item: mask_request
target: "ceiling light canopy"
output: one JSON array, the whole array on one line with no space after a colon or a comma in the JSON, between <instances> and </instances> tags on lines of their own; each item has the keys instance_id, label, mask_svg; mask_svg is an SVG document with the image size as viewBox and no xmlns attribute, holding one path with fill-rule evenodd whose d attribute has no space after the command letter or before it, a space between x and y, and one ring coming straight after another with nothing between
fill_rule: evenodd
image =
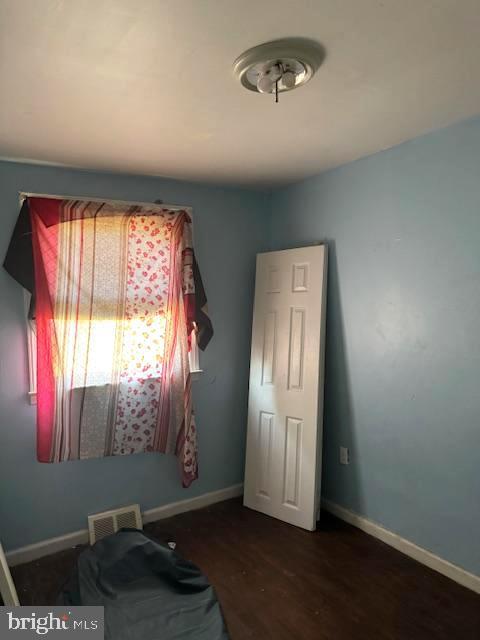
<instances>
[{"instance_id":1,"label":"ceiling light canopy","mask_svg":"<svg viewBox=\"0 0 480 640\"><path fill-rule=\"evenodd\" d=\"M325 58L325 50L318 42L303 38L286 38L265 43L249 49L240 55L234 62L234 73L246 89L260 93L275 94L277 103L279 93L297 88L311 79Z\"/></svg>"}]
</instances>

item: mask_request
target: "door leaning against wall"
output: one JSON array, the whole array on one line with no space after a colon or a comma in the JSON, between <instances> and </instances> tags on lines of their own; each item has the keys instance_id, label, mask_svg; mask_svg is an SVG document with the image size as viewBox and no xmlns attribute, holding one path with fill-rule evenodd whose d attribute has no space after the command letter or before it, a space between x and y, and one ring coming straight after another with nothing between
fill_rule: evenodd
<instances>
[{"instance_id":1,"label":"door leaning against wall","mask_svg":"<svg viewBox=\"0 0 480 640\"><path fill-rule=\"evenodd\" d=\"M326 245L258 254L257 259L256 281L252 336L244 503L246 506L308 530L315 530L320 498L322 439L327 254Z\"/></svg>"}]
</instances>

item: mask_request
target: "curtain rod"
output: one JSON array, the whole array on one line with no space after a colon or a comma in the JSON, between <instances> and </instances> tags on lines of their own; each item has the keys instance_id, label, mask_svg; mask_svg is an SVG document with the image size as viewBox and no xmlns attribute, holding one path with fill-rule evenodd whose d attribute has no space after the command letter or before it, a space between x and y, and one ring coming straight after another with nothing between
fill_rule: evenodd
<instances>
[{"instance_id":1,"label":"curtain rod","mask_svg":"<svg viewBox=\"0 0 480 640\"><path fill-rule=\"evenodd\" d=\"M84 196L61 195L55 194L43 194L31 192L26 192L20 191L19 193L20 205L28 197L34 197L67 200L79 200L102 203L103 202L107 202L120 205L139 206L163 209L167 209L173 211L180 210L184 210L191 213L193 208L189 206L173 205L162 203L145 202L99 198Z\"/></svg>"}]
</instances>

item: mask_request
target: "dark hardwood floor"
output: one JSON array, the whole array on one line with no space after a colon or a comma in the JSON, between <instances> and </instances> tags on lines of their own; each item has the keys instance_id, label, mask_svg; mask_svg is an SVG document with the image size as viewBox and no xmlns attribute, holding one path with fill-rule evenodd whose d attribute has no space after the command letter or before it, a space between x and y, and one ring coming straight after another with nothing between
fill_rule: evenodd
<instances>
[{"instance_id":1,"label":"dark hardwood floor","mask_svg":"<svg viewBox=\"0 0 480 640\"><path fill-rule=\"evenodd\" d=\"M204 509L184 514L145 526L147 532L163 541L176 540L178 552L201 567L215 587L223 607L232 640L256 639L261 640L415 640L421 639L480 640L480 596L419 564L364 533L324 513L319 531L309 533L244 508L238 500L232 500ZM22 604L52 604L82 548L74 548L13 569L13 575Z\"/></svg>"}]
</instances>

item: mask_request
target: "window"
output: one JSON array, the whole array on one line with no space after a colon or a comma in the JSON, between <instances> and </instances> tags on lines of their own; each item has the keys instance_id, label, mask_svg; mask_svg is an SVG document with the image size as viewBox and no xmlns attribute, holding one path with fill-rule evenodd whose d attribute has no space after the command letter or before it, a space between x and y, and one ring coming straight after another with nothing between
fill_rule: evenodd
<instances>
[{"instance_id":1,"label":"window","mask_svg":"<svg viewBox=\"0 0 480 640\"><path fill-rule=\"evenodd\" d=\"M35 405L37 400L37 355L36 330L35 321L29 318L30 299L31 297L27 291L24 291L25 313L27 337L28 375L28 382L29 386L28 397L30 404ZM190 372L192 376L192 380L197 380L202 372L199 360L199 349L197 343L196 333L192 331L191 340L191 350L189 353ZM109 337L108 322L104 326L99 328L97 337L100 353L104 352L108 350ZM101 368L98 372L98 378L94 379L88 380L88 384L94 385L105 383L101 378ZM107 339L102 341L103 338Z\"/></svg>"},{"instance_id":2,"label":"window","mask_svg":"<svg viewBox=\"0 0 480 640\"><path fill-rule=\"evenodd\" d=\"M89 367L87 373L82 368L72 371L72 387L77 388L107 384L110 379L110 370L107 364L115 358L115 320L108 320L109 316L114 317L117 309L116 292L107 287L102 287L95 291L95 304L103 319L91 323L89 317L83 323L81 317L73 320L54 319L59 333L63 336L62 353L66 363L75 362L75 354L89 352L95 355L95 367ZM123 322L123 349L131 358L124 358L122 369L128 373L130 367L134 376L136 364L135 357L141 350L142 366L152 377L161 367L158 354L162 352L166 321L166 316L157 315L148 319L140 314L140 317L134 317ZM27 335L29 378L29 399L31 404L36 404L37 388L37 363L36 330L35 321L29 318L30 294L25 291L25 306L27 325ZM105 218L81 220L66 223L70 225L83 225L82 237L92 235L91 229L94 225L98 245L108 247L110 235L115 234L118 226L109 222L115 218ZM201 372L199 364L199 352L195 332L192 332L189 359L190 372L195 379ZM131 277L136 280L133 284L144 288L145 280L140 268ZM146 246L146 233L140 230L139 225L134 222L133 227L137 226L137 235L142 241L141 248L149 250ZM73 245L73 251L78 251L80 247ZM153 248L152 242L147 241ZM147 260L142 257L138 260Z\"/></svg>"},{"instance_id":3,"label":"window","mask_svg":"<svg viewBox=\"0 0 480 640\"><path fill-rule=\"evenodd\" d=\"M174 454L179 458L182 484L187 488L197 477L197 436L191 389L192 372L199 373L197 346L204 349L213 335L205 291L193 248L191 211L188 207L25 194L3 266L9 274L28 291L35 291L35 323L28 321L29 395L32 403L37 402L37 460L48 463L99 457L157 452Z\"/></svg>"},{"instance_id":4,"label":"window","mask_svg":"<svg viewBox=\"0 0 480 640\"><path fill-rule=\"evenodd\" d=\"M29 386L28 396L30 404L36 404L37 396L37 354L36 349L37 347L35 322L29 316L30 301L31 297L30 293L24 290L25 312L27 335L28 376Z\"/></svg>"}]
</instances>

